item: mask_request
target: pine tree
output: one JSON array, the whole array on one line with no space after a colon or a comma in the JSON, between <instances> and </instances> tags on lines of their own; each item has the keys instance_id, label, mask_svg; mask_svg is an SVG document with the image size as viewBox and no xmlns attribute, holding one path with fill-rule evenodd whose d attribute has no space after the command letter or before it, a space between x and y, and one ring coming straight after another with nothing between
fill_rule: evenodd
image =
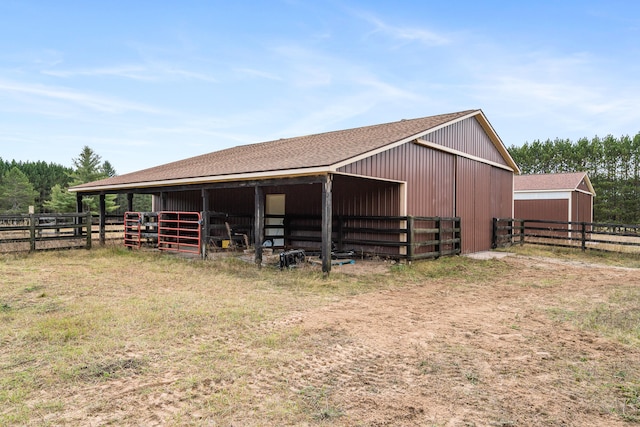
<instances>
[{"instance_id":1,"label":"pine tree","mask_svg":"<svg viewBox=\"0 0 640 427\"><path fill-rule=\"evenodd\" d=\"M75 170L69 175L70 181L70 186L74 186L102 179L108 177L110 173L114 177L116 172L108 161L101 163L101 157L90 148L88 146L84 146L79 156L73 159ZM44 204L47 209L56 212L75 212L77 208L76 205L76 195L68 191L67 188L57 185L52 188L51 199ZM86 196L82 197L82 210L97 213L99 209L99 200L98 196ZM107 195L105 199L106 211L111 212L118 208L115 202L117 196L113 195Z\"/></svg>"},{"instance_id":2,"label":"pine tree","mask_svg":"<svg viewBox=\"0 0 640 427\"><path fill-rule=\"evenodd\" d=\"M0 184L0 212L12 214L28 213L28 207L33 205L37 194L27 176L21 170L14 166L3 175Z\"/></svg>"}]
</instances>

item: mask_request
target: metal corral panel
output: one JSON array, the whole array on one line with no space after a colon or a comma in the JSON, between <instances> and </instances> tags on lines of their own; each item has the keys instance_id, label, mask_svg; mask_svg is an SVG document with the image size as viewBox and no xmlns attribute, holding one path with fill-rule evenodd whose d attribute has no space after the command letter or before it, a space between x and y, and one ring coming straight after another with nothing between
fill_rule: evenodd
<instances>
[{"instance_id":1,"label":"metal corral panel","mask_svg":"<svg viewBox=\"0 0 640 427\"><path fill-rule=\"evenodd\" d=\"M503 165L507 165L505 160L478 121L474 118L469 118L428 134L420 139L431 142L465 153Z\"/></svg>"},{"instance_id":2,"label":"metal corral panel","mask_svg":"<svg viewBox=\"0 0 640 427\"><path fill-rule=\"evenodd\" d=\"M407 210L406 214L420 216L453 216L455 199L455 159L454 155L411 143L407 143L395 148L347 165L338 171L346 173L402 181L406 181L407 201Z\"/></svg>"},{"instance_id":3,"label":"metal corral panel","mask_svg":"<svg viewBox=\"0 0 640 427\"><path fill-rule=\"evenodd\" d=\"M457 183L456 206L456 216L460 217L461 227L462 253L471 253L491 249L492 222L491 171L492 167L466 158L457 157Z\"/></svg>"}]
</instances>

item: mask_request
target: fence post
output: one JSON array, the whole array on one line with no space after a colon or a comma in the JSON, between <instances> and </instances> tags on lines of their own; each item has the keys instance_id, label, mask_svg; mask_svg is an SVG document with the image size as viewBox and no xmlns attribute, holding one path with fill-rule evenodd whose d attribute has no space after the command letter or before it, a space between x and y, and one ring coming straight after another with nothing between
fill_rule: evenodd
<instances>
[{"instance_id":1,"label":"fence post","mask_svg":"<svg viewBox=\"0 0 640 427\"><path fill-rule=\"evenodd\" d=\"M406 232L407 240L407 260L412 262L414 257L415 225L415 218L412 216L407 216L406 226L407 228Z\"/></svg>"},{"instance_id":2,"label":"fence post","mask_svg":"<svg viewBox=\"0 0 640 427\"><path fill-rule=\"evenodd\" d=\"M508 241L509 245L512 245L514 240L514 222L513 218L510 218L508 222L508 234L507 232Z\"/></svg>"},{"instance_id":3,"label":"fence post","mask_svg":"<svg viewBox=\"0 0 640 427\"><path fill-rule=\"evenodd\" d=\"M32 252L36 250L36 219L35 214L31 213L29 214L30 224L30 252Z\"/></svg>"},{"instance_id":4,"label":"fence post","mask_svg":"<svg viewBox=\"0 0 640 427\"><path fill-rule=\"evenodd\" d=\"M520 245L524 245L525 241L525 221L523 220L521 220L520 231Z\"/></svg>"},{"instance_id":5,"label":"fence post","mask_svg":"<svg viewBox=\"0 0 640 427\"><path fill-rule=\"evenodd\" d=\"M586 224L585 222L581 222L581 234L582 232L581 241L581 245L582 251L585 251L586 249Z\"/></svg>"},{"instance_id":6,"label":"fence post","mask_svg":"<svg viewBox=\"0 0 640 427\"><path fill-rule=\"evenodd\" d=\"M498 218L494 217L492 221L492 240L491 247L494 249L498 247L498 238L497 234L498 228Z\"/></svg>"},{"instance_id":7,"label":"fence post","mask_svg":"<svg viewBox=\"0 0 640 427\"><path fill-rule=\"evenodd\" d=\"M442 253L442 221L440 217L436 217L435 223L436 229L437 227L436 239L438 243L437 243L436 247L437 257L440 257Z\"/></svg>"},{"instance_id":8,"label":"fence post","mask_svg":"<svg viewBox=\"0 0 640 427\"><path fill-rule=\"evenodd\" d=\"M92 243L92 216L91 211L87 211L85 214L86 228L86 248L87 250L91 249Z\"/></svg>"}]
</instances>

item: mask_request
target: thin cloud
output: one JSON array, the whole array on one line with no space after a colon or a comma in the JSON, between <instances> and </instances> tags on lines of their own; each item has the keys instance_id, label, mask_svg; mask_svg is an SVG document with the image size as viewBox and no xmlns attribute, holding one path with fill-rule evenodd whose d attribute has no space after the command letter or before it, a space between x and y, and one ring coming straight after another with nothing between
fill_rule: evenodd
<instances>
[{"instance_id":1,"label":"thin cloud","mask_svg":"<svg viewBox=\"0 0 640 427\"><path fill-rule=\"evenodd\" d=\"M111 113L121 113L129 111L157 114L167 114L156 108L142 104L81 92L66 88L48 86L37 84L26 84L0 80L0 92L11 93L34 96L40 98L59 101L79 106L97 111Z\"/></svg>"},{"instance_id":2,"label":"thin cloud","mask_svg":"<svg viewBox=\"0 0 640 427\"><path fill-rule=\"evenodd\" d=\"M42 74L64 78L70 78L79 76L98 77L104 76L115 77L148 82L158 82L175 79L192 80L211 82L216 83L217 79L209 75L159 63L154 64L140 65L126 65L110 67L87 68L83 69L58 70L52 69L42 71Z\"/></svg>"},{"instance_id":3,"label":"thin cloud","mask_svg":"<svg viewBox=\"0 0 640 427\"><path fill-rule=\"evenodd\" d=\"M382 33L396 40L407 42L417 42L429 46L440 46L450 44L451 40L447 37L441 34L422 28L400 26L396 26L386 23L382 19L366 13L356 14L362 19L372 24L375 28L372 33Z\"/></svg>"},{"instance_id":4,"label":"thin cloud","mask_svg":"<svg viewBox=\"0 0 640 427\"><path fill-rule=\"evenodd\" d=\"M268 80L279 81L283 81L282 78L274 74L259 70L248 68L236 68L235 71L239 73L254 77L256 77Z\"/></svg>"}]
</instances>

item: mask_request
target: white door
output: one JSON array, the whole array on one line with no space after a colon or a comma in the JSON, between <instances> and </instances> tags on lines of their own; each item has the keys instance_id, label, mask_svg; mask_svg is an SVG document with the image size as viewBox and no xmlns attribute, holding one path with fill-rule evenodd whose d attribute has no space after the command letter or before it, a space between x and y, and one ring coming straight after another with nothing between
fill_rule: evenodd
<instances>
[{"instance_id":1,"label":"white door","mask_svg":"<svg viewBox=\"0 0 640 427\"><path fill-rule=\"evenodd\" d=\"M279 217L271 218L267 217L265 220L265 240L271 240L274 247L284 247L284 238L276 238L273 236L284 236L284 226L285 204L285 194L266 194L266 204L265 213L267 216L272 215L276 215Z\"/></svg>"}]
</instances>

